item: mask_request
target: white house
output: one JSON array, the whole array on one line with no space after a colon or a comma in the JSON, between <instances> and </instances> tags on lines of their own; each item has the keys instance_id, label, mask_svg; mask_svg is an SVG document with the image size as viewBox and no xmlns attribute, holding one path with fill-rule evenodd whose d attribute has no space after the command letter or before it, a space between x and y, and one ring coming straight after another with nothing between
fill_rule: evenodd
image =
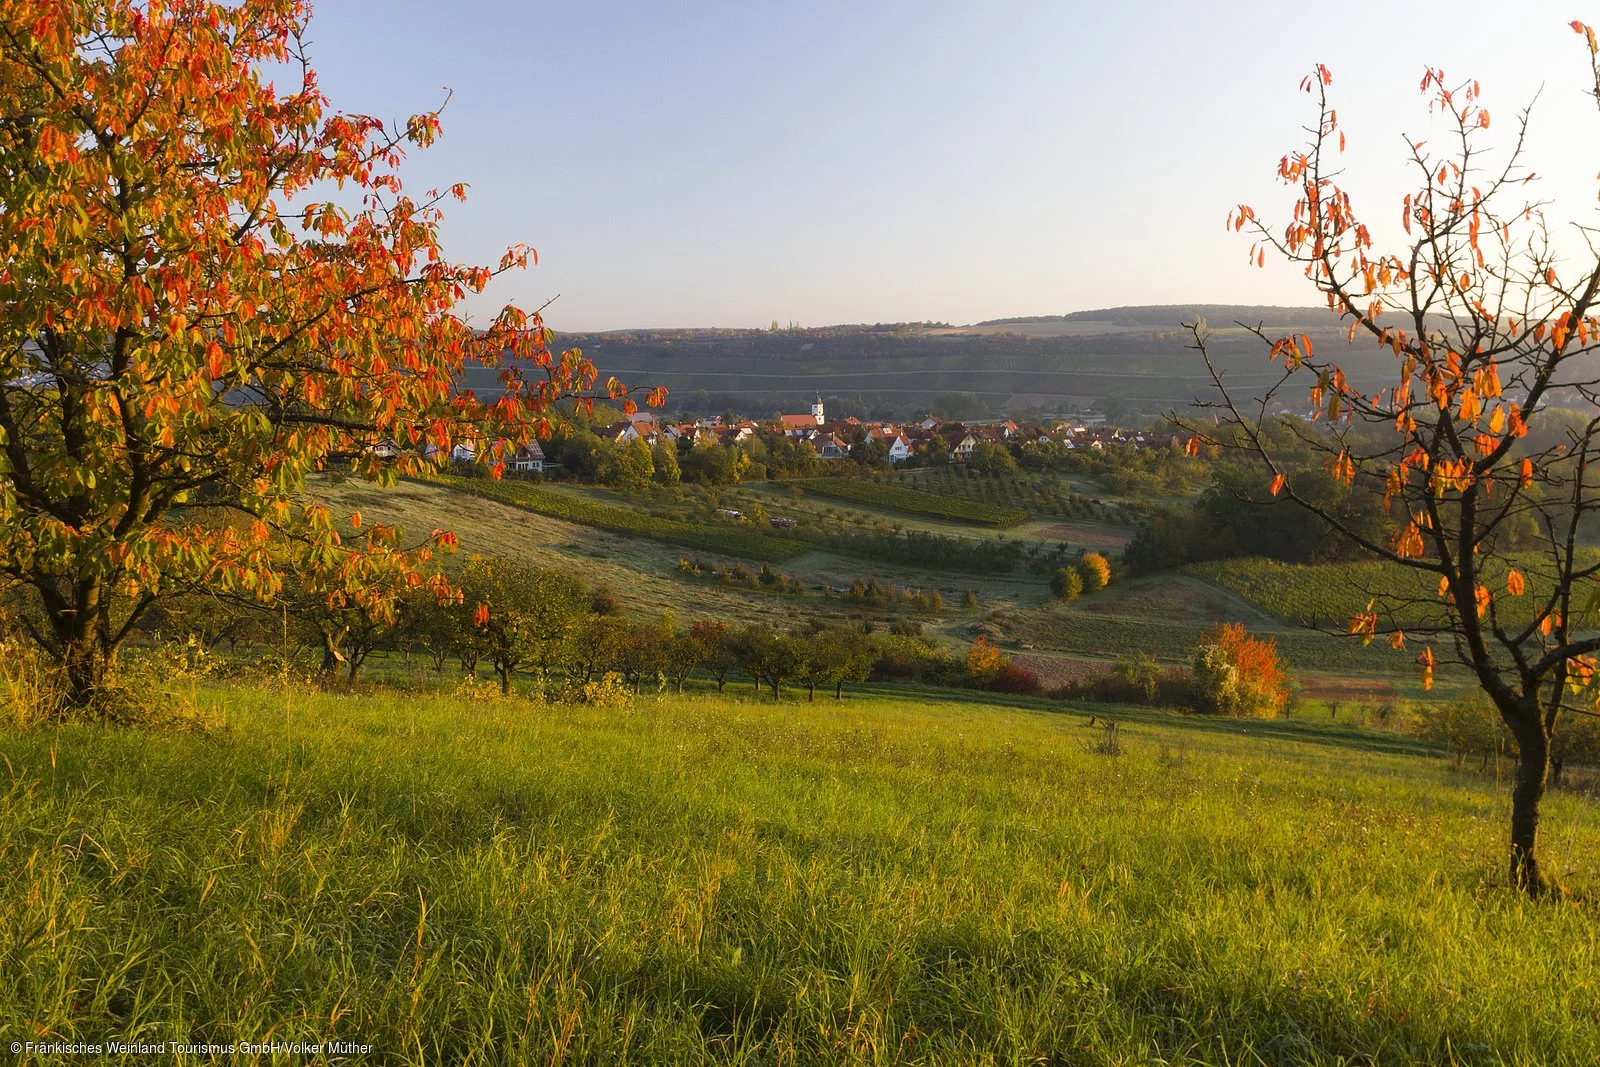
<instances>
[{"instance_id":1,"label":"white house","mask_svg":"<svg viewBox=\"0 0 1600 1067\"><path fill-rule=\"evenodd\" d=\"M516 473L533 474L542 473L544 469L546 458L538 441L534 440L518 447L511 460L510 467Z\"/></svg>"},{"instance_id":2,"label":"white house","mask_svg":"<svg viewBox=\"0 0 1600 1067\"><path fill-rule=\"evenodd\" d=\"M890 463L895 464L902 462L910 458L912 454L912 447L909 439L905 434L901 433L892 438L889 442L887 456Z\"/></svg>"},{"instance_id":3,"label":"white house","mask_svg":"<svg viewBox=\"0 0 1600 1067\"><path fill-rule=\"evenodd\" d=\"M617 444L625 444L641 438L641 434L632 421L624 421L609 426L598 432L599 437Z\"/></svg>"}]
</instances>

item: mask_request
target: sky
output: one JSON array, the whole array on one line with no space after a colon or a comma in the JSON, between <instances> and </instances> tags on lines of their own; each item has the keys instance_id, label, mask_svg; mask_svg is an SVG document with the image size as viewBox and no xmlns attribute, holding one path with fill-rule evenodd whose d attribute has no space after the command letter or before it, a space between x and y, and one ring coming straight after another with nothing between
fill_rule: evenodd
<instances>
[{"instance_id":1,"label":"sky","mask_svg":"<svg viewBox=\"0 0 1600 1067\"><path fill-rule=\"evenodd\" d=\"M443 241L455 261L493 263L511 243L536 248L540 265L499 279L473 310L481 318L507 300L531 309L552 300L545 320L559 330L928 321L958 323L1125 305L1199 302L1294 305L1321 303L1300 272L1287 264L1247 267L1248 240L1223 229L1230 208L1248 202L1269 222L1287 219L1295 197L1274 180L1278 158L1304 141L1315 107L1297 86L1313 63L1327 64L1347 146L1348 185L1380 241L1399 239L1400 197L1411 188L1402 137L1440 134L1417 87L1425 65L1480 82L1501 153L1518 111L1538 95L1528 146L1541 194L1566 207L1565 219L1591 220L1600 168L1600 124L1585 45L1567 26L1575 17L1600 26L1600 12L1541 2L1287 4L1283 2L1198 3L956 2L713 2L321 0L310 22L311 57L334 108L397 119L438 106L449 90L442 138L401 170L410 190L468 182L469 201L448 206Z\"/></svg>"}]
</instances>

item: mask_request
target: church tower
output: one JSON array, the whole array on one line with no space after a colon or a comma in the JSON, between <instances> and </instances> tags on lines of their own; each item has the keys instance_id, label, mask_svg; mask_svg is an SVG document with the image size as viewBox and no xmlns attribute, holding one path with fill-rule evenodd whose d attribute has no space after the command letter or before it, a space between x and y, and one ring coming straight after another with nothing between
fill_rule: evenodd
<instances>
[{"instance_id":1,"label":"church tower","mask_svg":"<svg viewBox=\"0 0 1600 1067\"><path fill-rule=\"evenodd\" d=\"M824 413L824 405L819 395L811 407L811 413L815 418L816 422L819 427L824 425L825 416Z\"/></svg>"}]
</instances>

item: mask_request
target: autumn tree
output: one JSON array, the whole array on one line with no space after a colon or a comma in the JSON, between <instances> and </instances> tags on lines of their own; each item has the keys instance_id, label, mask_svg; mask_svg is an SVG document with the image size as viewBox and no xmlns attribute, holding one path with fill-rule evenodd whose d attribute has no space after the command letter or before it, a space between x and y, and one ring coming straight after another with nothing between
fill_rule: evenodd
<instances>
[{"instance_id":1,"label":"autumn tree","mask_svg":"<svg viewBox=\"0 0 1600 1067\"><path fill-rule=\"evenodd\" d=\"M1534 178L1523 158L1529 111L1521 112L1495 154L1478 84L1426 69L1420 86L1442 131L1406 141L1417 184L1383 215L1397 224L1386 250L1339 179L1345 137L1331 98L1332 74L1320 65L1302 83L1318 114L1307 143L1283 156L1277 172L1296 198L1289 220L1275 226L1245 205L1230 213L1229 226L1252 236L1251 259L1264 266L1270 256L1297 264L1347 326L1349 342L1379 347L1394 360L1388 380L1360 380L1307 336L1276 336L1254 328L1282 377L1253 398L1231 392L1209 354L1204 322L1194 324L1195 341L1220 391L1220 428L1202 425L1194 445L1206 440L1252 452L1279 493L1372 555L1420 576L1418 583L1396 582L1350 622L1350 632L1367 642L1382 634L1396 649L1420 638L1419 665L1428 684L1438 660L1458 662L1481 688L1516 741L1518 766L1512 790L1509 875L1516 886L1536 895L1548 887L1538 859L1539 808L1549 777L1552 742L1566 713L1594 710L1596 584L1600 565L1579 538L1600 498L1600 415L1599 230L1580 225L1564 238L1529 189ZM1304 385L1320 421L1299 434L1339 481L1380 498L1396 532L1376 538L1304 494L1261 430L1282 392ZM1600 91L1600 50L1592 29L1572 23L1590 53L1590 75ZM1563 404L1586 411L1549 434ZM1513 553L1511 529L1522 530L1527 548Z\"/></svg>"},{"instance_id":2,"label":"autumn tree","mask_svg":"<svg viewBox=\"0 0 1600 1067\"><path fill-rule=\"evenodd\" d=\"M1093 593L1105 588L1111 581L1112 573L1109 561L1103 554L1096 552L1086 552L1080 560L1078 566L1084 592Z\"/></svg>"},{"instance_id":3,"label":"autumn tree","mask_svg":"<svg viewBox=\"0 0 1600 1067\"><path fill-rule=\"evenodd\" d=\"M547 430L556 398L595 389L596 371L576 353L552 354L539 318L510 307L474 329L455 309L499 272L527 265L532 253L514 247L493 267L449 263L439 246L440 203L465 187L410 196L397 175L407 150L427 146L441 129L434 112L396 124L331 110L303 47L309 7L303 0L5 1L0 18L0 574L27 585L29 633L62 666L72 703L87 706L107 683L116 650L153 604L176 592L197 588L271 597L309 559L365 550L341 540L330 516L302 500L306 475L337 461L374 480L416 471L460 441L477 442L479 462L496 467L509 447ZM456 386L471 365L498 369L498 387L484 397Z\"/></svg>"},{"instance_id":4,"label":"autumn tree","mask_svg":"<svg viewBox=\"0 0 1600 1067\"><path fill-rule=\"evenodd\" d=\"M989 641L987 635L980 633L969 648L965 664L967 672L975 678L997 675L1002 670L1011 663L1003 651Z\"/></svg>"},{"instance_id":5,"label":"autumn tree","mask_svg":"<svg viewBox=\"0 0 1600 1067\"><path fill-rule=\"evenodd\" d=\"M1275 718L1287 705L1290 694L1289 677L1278 657L1275 639L1254 637L1240 623L1227 623L1211 628L1200 636L1192 666L1202 711L1248 717Z\"/></svg>"}]
</instances>

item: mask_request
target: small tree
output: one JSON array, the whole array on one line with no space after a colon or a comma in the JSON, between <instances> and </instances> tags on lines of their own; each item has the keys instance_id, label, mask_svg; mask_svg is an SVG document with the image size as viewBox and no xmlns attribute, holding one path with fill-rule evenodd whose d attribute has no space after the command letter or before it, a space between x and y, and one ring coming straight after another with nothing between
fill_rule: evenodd
<instances>
[{"instance_id":1,"label":"small tree","mask_svg":"<svg viewBox=\"0 0 1600 1067\"><path fill-rule=\"evenodd\" d=\"M700 647L701 664L716 680L719 695L724 691L727 675L739 665L740 659L735 637L726 623L720 620L701 619L691 624L690 637Z\"/></svg>"},{"instance_id":2,"label":"small tree","mask_svg":"<svg viewBox=\"0 0 1600 1067\"><path fill-rule=\"evenodd\" d=\"M1383 632L1397 649L1404 646L1403 615L1412 635L1429 641L1418 658L1428 685L1439 654L1459 662L1488 697L1517 742L1518 768L1512 791L1509 871L1514 884L1535 895L1547 888L1537 852L1541 802L1549 779L1552 742L1566 710L1593 704L1598 651L1593 602L1583 590L1600 572L1580 537L1600 499L1594 471L1600 456L1600 385L1593 360L1600 347L1600 262L1592 228L1579 229L1587 248L1579 260L1561 256L1542 205L1524 192L1534 177L1522 161L1528 112L1518 117L1506 152L1490 166L1484 150L1491 120L1474 81L1448 83L1440 70L1426 69L1420 85L1446 136L1407 141L1418 184L1398 203L1405 236L1383 252L1338 180L1345 139L1328 93L1332 75L1320 65L1302 83L1319 112L1306 144L1282 157L1277 173L1297 195L1291 222L1280 228L1264 223L1248 205L1230 213L1229 226L1253 235L1252 261L1264 267L1269 251L1301 268L1347 326L1349 343L1362 339L1394 360L1395 377L1367 382L1314 348L1308 335L1276 337L1254 328L1281 372L1279 384L1252 398L1231 394L1210 354L1204 322L1193 324L1195 342L1219 391L1222 432L1200 427L1196 438L1249 450L1271 478L1271 487L1368 553L1437 584L1437 599L1407 595L1401 583L1352 618L1349 631L1367 642ZM1328 422L1326 431L1299 435L1340 481L1379 496L1396 521L1394 536L1375 539L1304 496L1262 428L1267 413L1280 408L1279 390L1296 382L1308 386L1311 409ZM1600 44L1590 27L1574 22L1590 53L1588 74L1600 90ZM1533 546L1514 553L1507 531L1520 526L1532 532ZM1563 397L1584 413L1562 416Z\"/></svg>"},{"instance_id":3,"label":"small tree","mask_svg":"<svg viewBox=\"0 0 1600 1067\"><path fill-rule=\"evenodd\" d=\"M982 473L1016 473L1019 468L1015 459L1007 448L997 443L984 441L976 444L971 451L967 460L967 464L970 470Z\"/></svg>"},{"instance_id":4,"label":"small tree","mask_svg":"<svg viewBox=\"0 0 1600 1067\"><path fill-rule=\"evenodd\" d=\"M1254 638L1238 622L1220 625L1202 634L1195 654L1193 669L1202 704L1201 711L1251 717L1275 718L1288 703L1291 683L1278 658L1274 638Z\"/></svg>"},{"instance_id":5,"label":"small tree","mask_svg":"<svg viewBox=\"0 0 1600 1067\"><path fill-rule=\"evenodd\" d=\"M1088 552L1083 555L1079 562L1078 566L1084 593L1094 593L1110 585L1112 575L1109 560L1102 554L1095 552Z\"/></svg>"},{"instance_id":6,"label":"small tree","mask_svg":"<svg viewBox=\"0 0 1600 1067\"><path fill-rule=\"evenodd\" d=\"M468 611L486 657L500 679L502 695L511 695L513 675L529 669L542 675L564 663L586 607L581 585L566 575L535 569L501 557L471 559L461 576L462 608Z\"/></svg>"},{"instance_id":7,"label":"small tree","mask_svg":"<svg viewBox=\"0 0 1600 1067\"><path fill-rule=\"evenodd\" d=\"M642 438L635 438L615 448L612 462L602 465L602 477L608 484L630 489L644 489L651 485L654 477L654 467L652 451Z\"/></svg>"},{"instance_id":8,"label":"small tree","mask_svg":"<svg viewBox=\"0 0 1600 1067\"><path fill-rule=\"evenodd\" d=\"M663 671L673 684L676 692L682 694L687 680L706 659L707 651L705 643L698 639L692 631L674 629L668 637L663 662Z\"/></svg>"},{"instance_id":9,"label":"small tree","mask_svg":"<svg viewBox=\"0 0 1600 1067\"><path fill-rule=\"evenodd\" d=\"M651 450L652 478L658 484L670 486L678 485L681 478L681 470L678 460L676 447L672 441L664 437L657 441Z\"/></svg>"},{"instance_id":10,"label":"small tree","mask_svg":"<svg viewBox=\"0 0 1600 1067\"><path fill-rule=\"evenodd\" d=\"M998 675L1001 670L1010 664L1010 660L1001 649L990 643L986 635L980 634L969 648L966 660L966 671L975 679Z\"/></svg>"},{"instance_id":11,"label":"small tree","mask_svg":"<svg viewBox=\"0 0 1600 1067\"><path fill-rule=\"evenodd\" d=\"M270 618L285 614L313 632L322 652L321 671L330 677L343 667L350 682L355 682L369 655L391 636L399 622L400 600L410 591L423 586L436 597L446 596L446 584L437 572L425 580L414 568L425 550L403 548L398 544L399 530L382 524L363 524L358 512L344 528L332 532L339 545L360 546L358 550L313 555L284 577L275 595L263 604L244 594L232 597L243 607L255 606Z\"/></svg>"},{"instance_id":12,"label":"small tree","mask_svg":"<svg viewBox=\"0 0 1600 1067\"><path fill-rule=\"evenodd\" d=\"M730 651L735 658L738 666L752 681L755 693L759 695L766 668L776 636L771 629L763 624L752 624L736 632L730 640Z\"/></svg>"},{"instance_id":13,"label":"small tree","mask_svg":"<svg viewBox=\"0 0 1600 1067\"><path fill-rule=\"evenodd\" d=\"M1050 586L1053 594L1058 598L1068 600L1075 600L1083 593L1084 585L1082 577L1077 567L1071 566L1064 566L1056 570L1052 576Z\"/></svg>"},{"instance_id":14,"label":"small tree","mask_svg":"<svg viewBox=\"0 0 1600 1067\"><path fill-rule=\"evenodd\" d=\"M824 664L823 677L834 686L836 702L841 701L845 683L860 683L868 678L876 657L876 652L868 638L852 628L838 627L817 634L818 652Z\"/></svg>"},{"instance_id":15,"label":"small tree","mask_svg":"<svg viewBox=\"0 0 1600 1067\"><path fill-rule=\"evenodd\" d=\"M453 597L443 597L432 589L420 588L407 593L399 607L400 623L397 638L409 649L422 652L432 662L435 673L441 673L459 644L461 624L466 621Z\"/></svg>"},{"instance_id":16,"label":"small tree","mask_svg":"<svg viewBox=\"0 0 1600 1067\"><path fill-rule=\"evenodd\" d=\"M645 681L657 678L668 669L672 649L673 623L670 612L654 625L630 625L620 648L621 654L619 663L625 679L631 686L635 694L639 693Z\"/></svg>"}]
</instances>

